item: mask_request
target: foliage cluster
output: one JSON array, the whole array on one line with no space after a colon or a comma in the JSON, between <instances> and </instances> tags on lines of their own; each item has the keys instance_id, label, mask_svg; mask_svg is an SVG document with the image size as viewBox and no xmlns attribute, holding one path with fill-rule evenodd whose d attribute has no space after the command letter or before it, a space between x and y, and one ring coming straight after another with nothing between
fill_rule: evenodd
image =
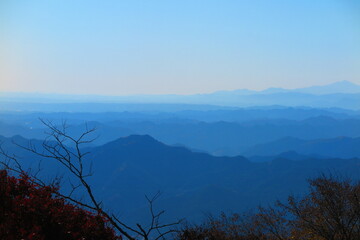
<instances>
[{"instance_id":1,"label":"foliage cluster","mask_svg":"<svg viewBox=\"0 0 360 240\"><path fill-rule=\"evenodd\" d=\"M7 170L0 170L0 239L8 240L17 239L26 239L41 240L46 239L61 240L72 239L93 240L97 239L110 240L120 239L115 234L113 229L109 227L107 222L103 216L92 213L67 202L65 199L58 196L58 188L51 186L41 186L32 181L30 177L24 174L19 177L9 176Z\"/></svg>"}]
</instances>

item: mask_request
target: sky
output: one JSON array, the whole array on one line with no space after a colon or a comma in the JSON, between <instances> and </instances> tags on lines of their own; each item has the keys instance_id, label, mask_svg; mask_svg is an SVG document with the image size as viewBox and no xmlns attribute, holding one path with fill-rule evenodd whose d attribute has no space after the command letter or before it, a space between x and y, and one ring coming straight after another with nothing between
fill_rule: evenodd
<instances>
[{"instance_id":1,"label":"sky","mask_svg":"<svg viewBox=\"0 0 360 240\"><path fill-rule=\"evenodd\" d=\"M271 87L294 88L325 84L346 80L360 84L360 1L356 0L165 0L75 0L30 0L0 0L0 92L30 92L76 94L123 95L142 94L188 94L213 92L219 90L250 89L259 90Z\"/></svg>"}]
</instances>

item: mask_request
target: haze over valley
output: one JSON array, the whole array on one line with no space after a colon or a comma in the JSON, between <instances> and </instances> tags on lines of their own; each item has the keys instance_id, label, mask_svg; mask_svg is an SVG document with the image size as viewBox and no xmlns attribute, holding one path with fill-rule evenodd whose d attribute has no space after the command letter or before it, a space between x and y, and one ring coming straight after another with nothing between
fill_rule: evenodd
<instances>
[{"instance_id":1,"label":"haze over valley","mask_svg":"<svg viewBox=\"0 0 360 240\"><path fill-rule=\"evenodd\" d=\"M346 96L338 103L344 107L315 107L303 101L301 105L287 106L269 102L266 106L238 107L232 105L220 104L221 100L234 93L214 93L212 97L217 104L200 105L192 99L198 95L181 96L178 103L163 97L163 102L122 102L120 96L117 101L109 103L95 99L86 103L79 99L73 103L70 96L46 100L47 95L40 95L24 102L19 96L5 100L0 118L1 139L3 146L19 155L24 154L24 165L35 166L30 162L39 160L29 153L16 147L12 142L25 146L30 142L41 148L41 142L47 138L47 128L39 119L45 120L59 126L66 120L68 134L72 136L80 136L85 129L94 127L96 130L91 137L96 137L95 141L85 145L84 151L90 151L89 160L93 162L94 175L91 181L97 193L109 207L133 220L146 218L146 204L143 197L161 191L163 196L158 203L162 208L169 209L167 219L172 219L185 217L191 221L201 221L204 212L216 214L221 211L238 212L252 209L261 204L268 204L278 199L283 199L292 192L299 194L306 192L306 179L321 173L334 173L359 178L360 154L360 102L347 102L358 94L357 85L346 82L342 82L321 87L305 88L313 97ZM51 173L62 173L55 162L41 161L48 169L43 174L47 176ZM281 90L283 101L289 103L286 99L303 90ZM330 93L328 89L343 84L351 86L351 90L339 88ZM255 94L264 96L278 94L269 90ZM249 92L234 95L248 97L254 94ZM152 96L154 100L162 96ZM35 100L42 99L41 103Z\"/></svg>"}]
</instances>

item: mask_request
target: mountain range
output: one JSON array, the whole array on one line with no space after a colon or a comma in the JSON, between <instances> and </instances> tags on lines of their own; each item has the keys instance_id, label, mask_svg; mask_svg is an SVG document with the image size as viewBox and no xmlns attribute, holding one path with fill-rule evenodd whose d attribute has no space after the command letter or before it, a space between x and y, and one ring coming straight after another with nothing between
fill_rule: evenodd
<instances>
[{"instance_id":1,"label":"mountain range","mask_svg":"<svg viewBox=\"0 0 360 240\"><path fill-rule=\"evenodd\" d=\"M156 209L166 209L167 220L185 217L191 221L199 221L204 217L204 213L217 213L221 211L241 211L253 208L260 204L267 204L278 199L283 199L292 192L299 194L306 192L307 179L321 173L333 173L359 179L360 159L318 159L312 157L298 162L283 158L276 158L269 162L255 163L241 156L233 157L215 157L205 153L193 152L185 148L165 145L148 135L132 135L95 147L89 147L82 150L90 152L86 161L92 161L94 173L89 180L95 191L96 195L102 199L105 206L130 221L137 221L147 219L148 210L144 195L152 196L158 191L163 192L162 196L156 204ZM22 164L36 166L40 159L11 145L11 141L26 143L26 139L20 137L6 138L2 137L3 146L20 157ZM57 173L61 174L61 169L56 161L50 161L43 159L42 174L48 177ZM34 145L41 147L41 141L33 140Z\"/></svg>"},{"instance_id":2,"label":"mountain range","mask_svg":"<svg viewBox=\"0 0 360 240\"><path fill-rule=\"evenodd\" d=\"M275 149L282 151L272 152L271 156L282 152L295 150L291 144L293 138L305 141L317 141L341 137L356 138L360 136L360 119L358 115L312 109L304 110L300 109L258 110L249 110L182 112L174 114L158 114L124 113L93 114L69 113L35 113L25 114L7 113L0 115L0 133L7 137L18 135L28 138L44 139L46 130L38 117L60 124L59 119L68 119L68 133L76 137L87 127L93 127L97 129L93 137L97 138L92 145L101 145L113 140L133 134L147 134L169 145L184 146L190 149L218 156L235 156L241 154L248 156L261 155L268 151L264 146L264 152L252 148L258 145L265 144L276 141L280 141ZM329 151L325 155L326 147L318 154L330 157L342 157L357 156L355 150L341 151L334 155ZM240 122L225 121L220 119L230 120L236 120ZM257 118L268 115L268 118ZM317 114L327 114L328 116L319 115ZM248 122L244 119L253 119ZM287 115L289 119L283 119ZM207 118L207 121L200 121ZM310 151L305 151L306 155Z\"/></svg>"}]
</instances>

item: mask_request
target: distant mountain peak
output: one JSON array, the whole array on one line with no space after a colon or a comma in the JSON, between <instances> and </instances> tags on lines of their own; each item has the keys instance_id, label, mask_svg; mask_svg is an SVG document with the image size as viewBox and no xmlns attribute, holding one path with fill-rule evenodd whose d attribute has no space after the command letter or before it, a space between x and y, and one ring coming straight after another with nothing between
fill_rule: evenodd
<instances>
[{"instance_id":1,"label":"distant mountain peak","mask_svg":"<svg viewBox=\"0 0 360 240\"><path fill-rule=\"evenodd\" d=\"M142 141L152 141L159 142L156 139L151 136L147 134L142 135L138 134L134 134L130 135L126 137L122 137L121 139L131 140Z\"/></svg>"},{"instance_id":2,"label":"distant mountain peak","mask_svg":"<svg viewBox=\"0 0 360 240\"><path fill-rule=\"evenodd\" d=\"M313 88L317 87L315 88L326 88L330 87L347 88L355 88L353 87L358 88L360 88L360 85L359 85L347 80L341 80L343 81L339 81L324 85L314 86L313 86ZM312 88L312 87L308 87L308 88Z\"/></svg>"},{"instance_id":3,"label":"distant mountain peak","mask_svg":"<svg viewBox=\"0 0 360 240\"><path fill-rule=\"evenodd\" d=\"M141 143L145 143L150 144L148 143L155 144L161 144L160 142L151 136L147 134L143 135L135 134L124 137L119 138L116 140L112 142L114 142L122 144L130 144L137 143L135 144Z\"/></svg>"},{"instance_id":4,"label":"distant mountain peak","mask_svg":"<svg viewBox=\"0 0 360 240\"><path fill-rule=\"evenodd\" d=\"M360 85L354 83L346 80L341 80L343 81L338 81L330 84L318 86L306 87L307 88L294 89L293 91L305 93L316 94L325 94L346 93L360 93Z\"/></svg>"},{"instance_id":5,"label":"distant mountain peak","mask_svg":"<svg viewBox=\"0 0 360 240\"><path fill-rule=\"evenodd\" d=\"M338 81L331 84L328 85L334 85L349 86L359 86L359 85L347 80L341 80L343 81Z\"/></svg>"}]
</instances>

